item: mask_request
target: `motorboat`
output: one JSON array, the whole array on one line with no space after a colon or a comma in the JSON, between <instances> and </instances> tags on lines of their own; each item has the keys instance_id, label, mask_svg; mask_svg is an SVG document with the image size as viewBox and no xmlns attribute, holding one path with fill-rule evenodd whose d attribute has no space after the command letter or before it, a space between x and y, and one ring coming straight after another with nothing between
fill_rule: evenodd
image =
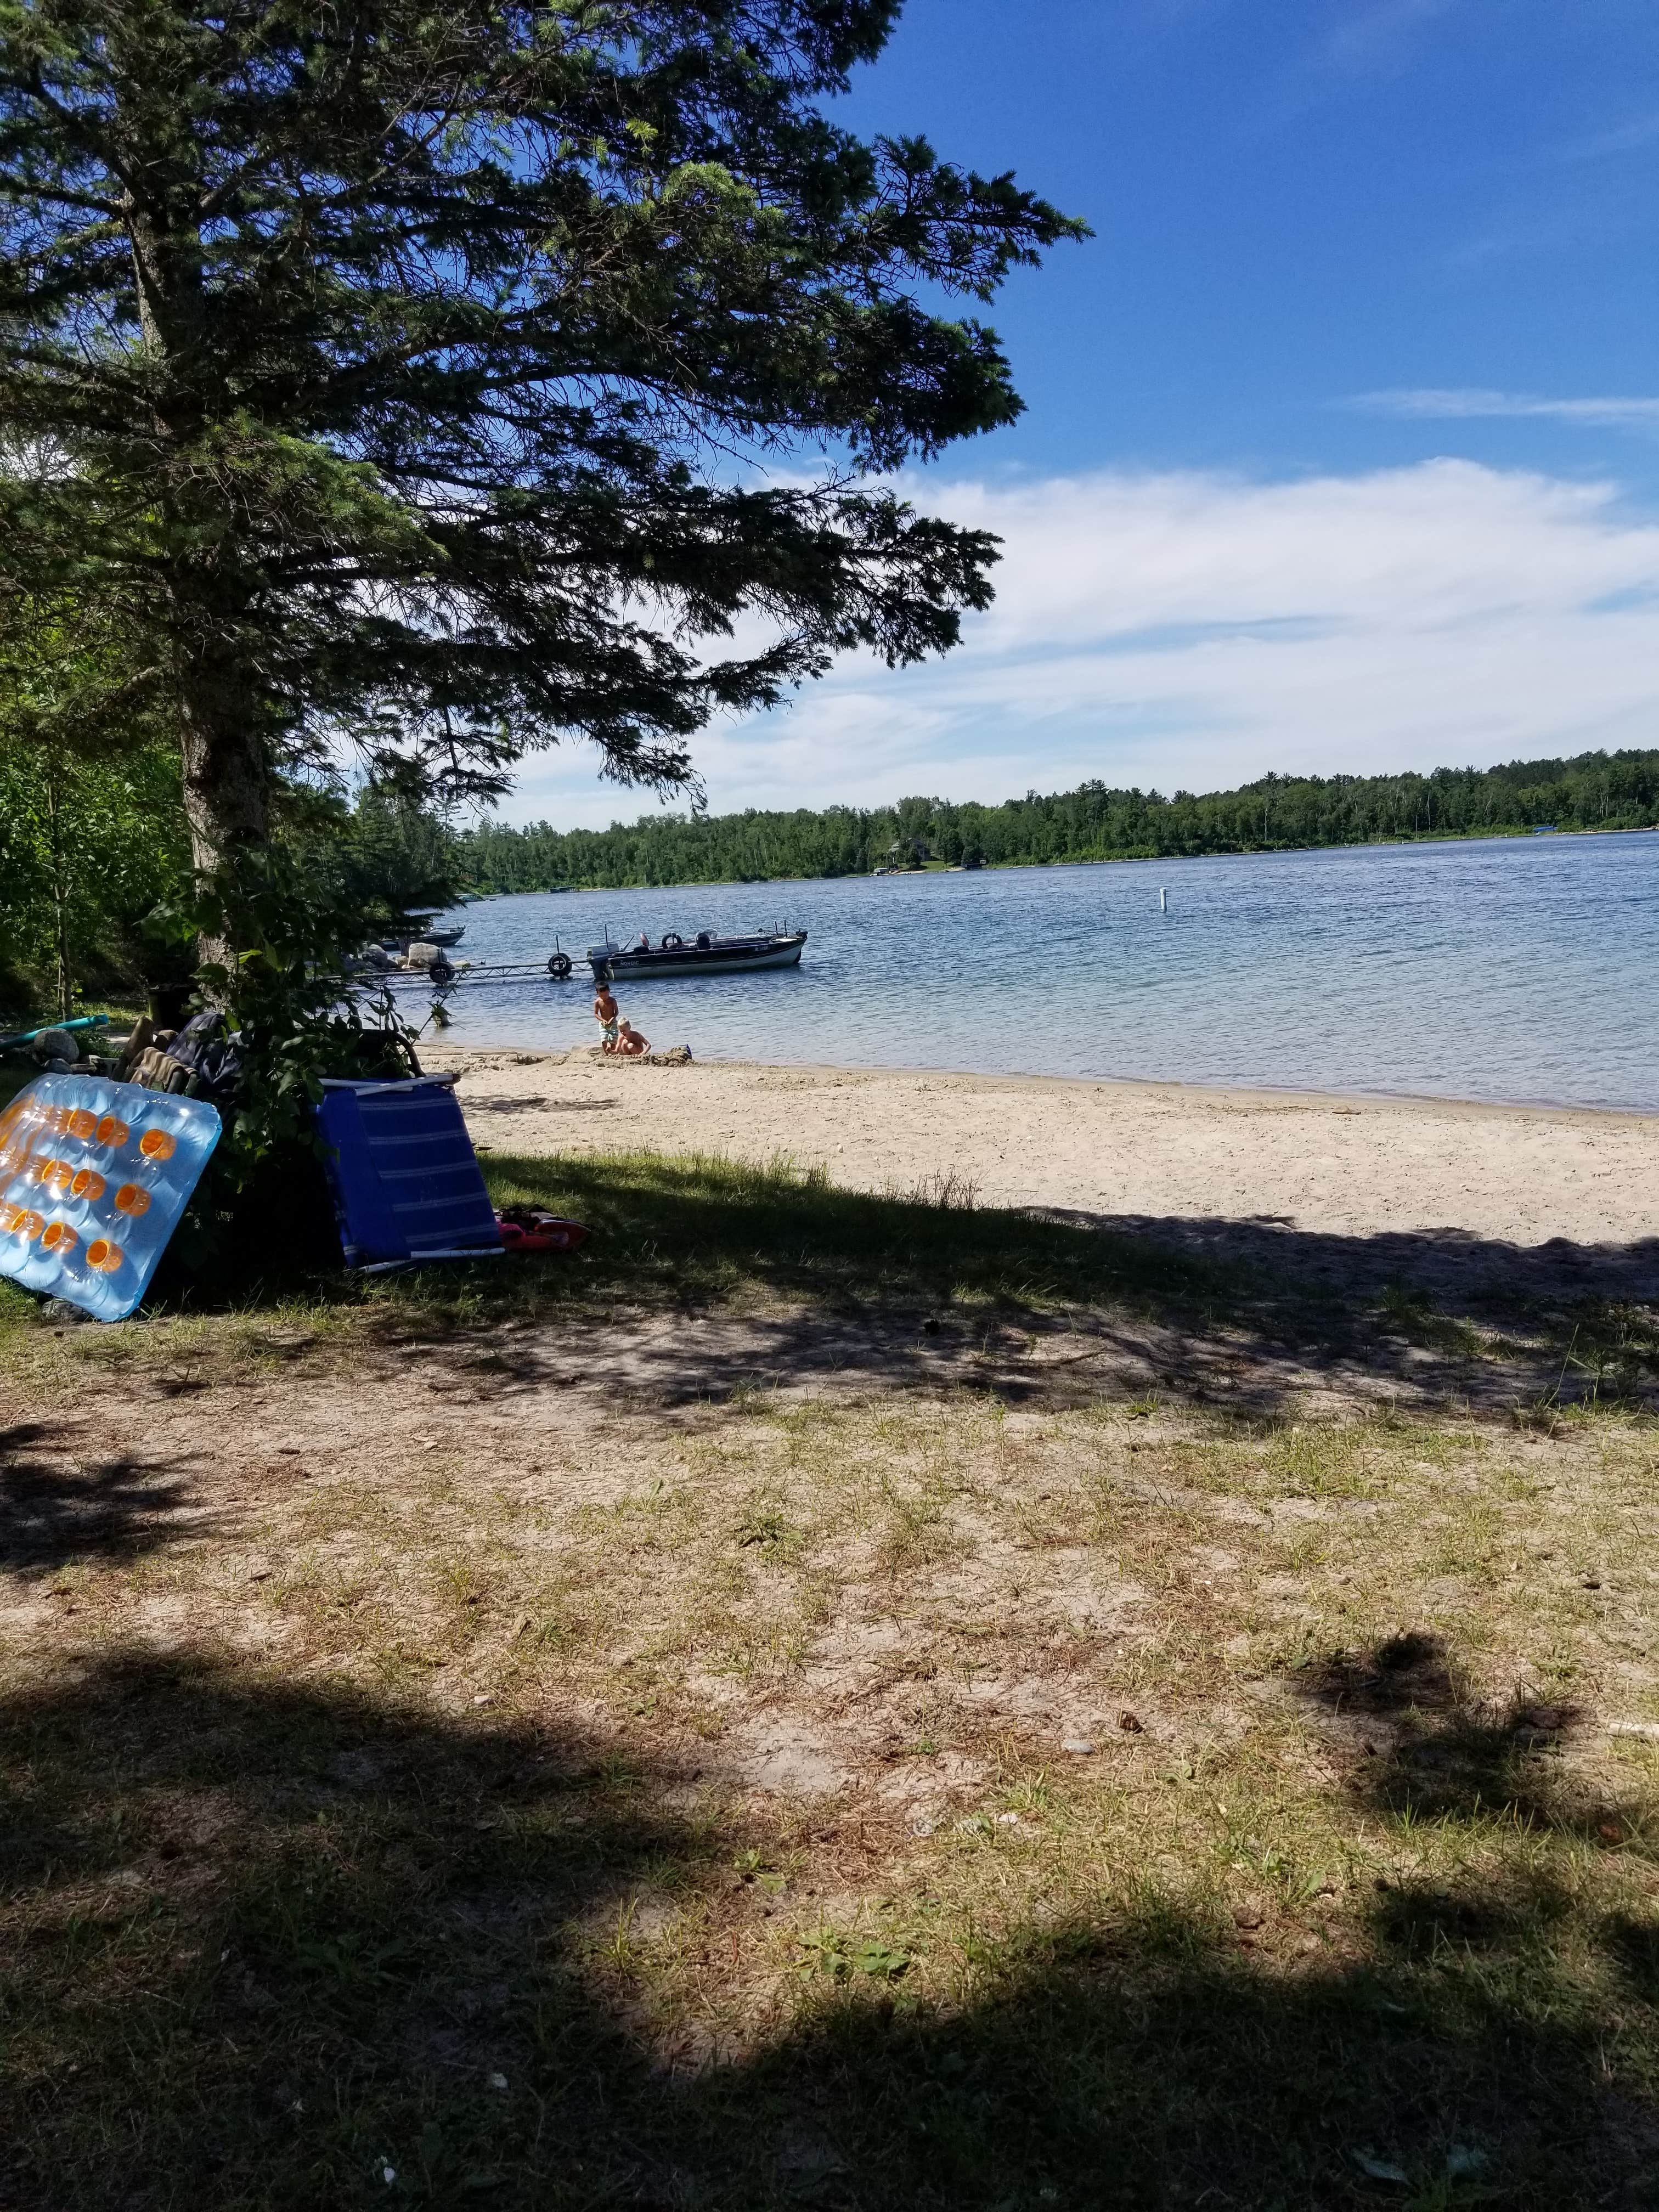
<instances>
[{"instance_id":1,"label":"motorboat","mask_svg":"<svg viewBox=\"0 0 1659 2212\"><path fill-rule=\"evenodd\" d=\"M398 959L406 957L412 945L419 944L434 945L441 949L449 949L458 945L465 935L465 924L438 927L421 927L410 933L386 936L368 948L371 958L375 949Z\"/></svg>"},{"instance_id":2,"label":"motorboat","mask_svg":"<svg viewBox=\"0 0 1659 2212\"><path fill-rule=\"evenodd\" d=\"M700 930L692 939L671 932L653 943L641 936L624 945L611 940L587 947L586 957L596 981L613 982L683 976L711 975L798 966L809 933L786 930L726 937Z\"/></svg>"}]
</instances>

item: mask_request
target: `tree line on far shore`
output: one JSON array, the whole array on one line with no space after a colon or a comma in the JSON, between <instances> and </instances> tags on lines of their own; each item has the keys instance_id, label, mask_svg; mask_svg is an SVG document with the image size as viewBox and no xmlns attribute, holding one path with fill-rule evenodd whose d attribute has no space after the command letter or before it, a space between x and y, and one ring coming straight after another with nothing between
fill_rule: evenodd
<instances>
[{"instance_id":1,"label":"tree line on far shore","mask_svg":"<svg viewBox=\"0 0 1659 2212\"><path fill-rule=\"evenodd\" d=\"M1236 790L1200 795L1117 789L1091 780L1072 792L981 805L917 796L886 807L703 815L666 811L603 830L482 825L458 839L461 878L477 891L503 892L842 876L924 862L999 866L1206 854L1517 833L1540 829L1598 830L1644 827L1659 821L1659 750L1643 750L1389 776L1268 777Z\"/></svg>"}]
</instances>

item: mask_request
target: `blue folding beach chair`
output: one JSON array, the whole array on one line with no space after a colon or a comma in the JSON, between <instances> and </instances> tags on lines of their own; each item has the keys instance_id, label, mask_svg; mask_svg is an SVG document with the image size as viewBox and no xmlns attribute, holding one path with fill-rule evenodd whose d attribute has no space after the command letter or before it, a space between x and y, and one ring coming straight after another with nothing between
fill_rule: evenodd
<instances>
[{"instance_id":1,"label":"blue folding beach chair","mask_svg":"<svg viewBox=\"0 0 1659 2212\"><path fill-rule=\"evenodd\" d=\"M374 1273L433 1260L474 1258L500 1254L503 1243L450 1078L371 1081L326 1080L316 1118L328 1151L325 1164L348 1267Z\"/></svg>"}]
</instances>

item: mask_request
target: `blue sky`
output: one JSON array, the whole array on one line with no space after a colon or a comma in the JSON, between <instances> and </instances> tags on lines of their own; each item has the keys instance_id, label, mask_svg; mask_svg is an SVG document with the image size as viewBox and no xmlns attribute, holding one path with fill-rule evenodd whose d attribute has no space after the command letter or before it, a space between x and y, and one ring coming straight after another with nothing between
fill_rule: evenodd
<instances>
[{"instance_id":1,"label":"blue sky","mask_svg":"<svg viewBox=\"0 0 1659 2212\"><path fill-rule=\"evenodd\" d=\"M782 714L710 731L697 750L714 807L876 800L921 790L987 799L1082 778L1206 789L1277 769L1360 772L1659 740L1659 7L1625 0L909 0L891 47L839 112L863 131L919 131L982 171L1009 167L1097 234L1012 282L992 310L1029 408L1018 426L954 452L906 486L917 501L999 529L1007 542L997 605L948 661L900 675L849 663ZM604 822L647 805L595 782L592 755L577 748L528 763L508 817Z\"/></svg>"},{"instance_id":2,"label":"blue sky","mask_svg":"<svg viewBox=\"0 0 1659 2212\"><path fill-rule=\"evenodd\" d=\"M994 444L999 465L1068 471L1091 464L1287 471L1387 465L1450 450L1497 465L1611 469L1650 485L1659 445L1539 420L1461 422L1457 431L1345 407L1353 396L1379 390L1474 388L1566 398L1659 392L1659 294L1653 264L1659 202L1659 12L1648 0L911 0L887 55L848 106L866 130L919 128L980 167L1006 167L1097 228L1096 240L1012 283L993 313L1016 362L1029 416Z\"/></svg>"}]
</instances>

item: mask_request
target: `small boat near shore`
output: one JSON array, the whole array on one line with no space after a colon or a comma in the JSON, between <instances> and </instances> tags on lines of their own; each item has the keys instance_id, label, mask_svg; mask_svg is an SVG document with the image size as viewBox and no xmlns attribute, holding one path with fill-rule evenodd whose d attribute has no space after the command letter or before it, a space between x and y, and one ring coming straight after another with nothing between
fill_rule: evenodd
<instances>
[{"instance_id":1,"label":"small boat near shore","mask_svg":"<svg viewBox=\"0 0 1659 2212\"><path fill-rule=\"evenodd\" d=\"M384 972L409 966L411 948L418 946L430 948L440 960L465 936L465 924L415 936L401 935L371 940L350 957L349 964L356 969ZM424 953L413 964L422 971L430 963Z\"/></svg>"},{"instance_id":2,"label":"small boat near shore","mask_svg":"<svg viewBox=\"0 0 1659 2212\"><path fill-rule=\"evenodd\" d=\"M702 931L689 940L672 932L653 945L643 935L624 945L611 939L587 947L584 957L598 983L729 974L799 966L808 932L783 928L747 935L722 936ZM470 987L495 982L522 985L532 976L544 975L557 985L570 981L578 962L557 944L545 961L451 963L437 939L423 940L434 948L434 956L414 965L395 962L379 945L370 949L378 958L363 957L352 963L356 972L378 982L418 984L446 994L462 981Z\"/></svg>"},{"instance_id":3,"label":"small boat near shore","mask_svg":"<svg viewBox=\"0 0 1659 2212\"><path fill-rule=\"evenodd\" d=\"M456 946L466 934L466 925L463 923L440 927L419 927L372 940L365 949L372 955L376 950L399 959L406 957L412 945L426 944L447 950Z\"/></svg>"},{"instance_id":4,"label":"small boat near shore","mask_svg":"<svg viewBox=\"0 0 1659 2212\"><path fill-rule=\"evenodd\" d=\"M654 944L641 937L625 945L610 940L588 947L586 956L596 981L618 982L683 976L713 975L798 966L809 933L786 929L744 936L720 936L701 930L691 940L671 932Z\"/></svg>"}]
</instances>

